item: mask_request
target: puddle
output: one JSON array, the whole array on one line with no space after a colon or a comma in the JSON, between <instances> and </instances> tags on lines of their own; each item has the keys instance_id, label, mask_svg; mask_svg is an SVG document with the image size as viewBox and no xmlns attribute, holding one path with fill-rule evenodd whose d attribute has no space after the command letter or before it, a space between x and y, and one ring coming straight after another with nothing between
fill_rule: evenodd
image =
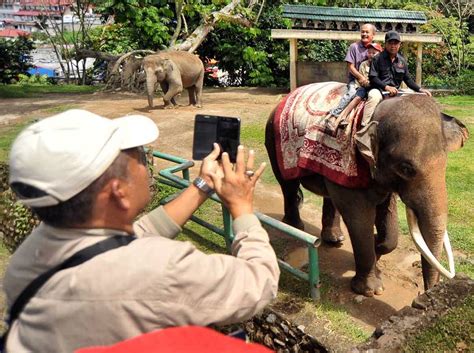
<instances>
[{"instance_id":1,"label":"puddle","mask_svg":"<svg viewBox=\"0 0 474 353\"><path fill-rule=\"evenodd\" d=\"M308 252L307 247L301 247L295 249L288 253L284 260L286 262L294 268L300 269L309 263L308 256Z\"/></svg>"}]
</instances>

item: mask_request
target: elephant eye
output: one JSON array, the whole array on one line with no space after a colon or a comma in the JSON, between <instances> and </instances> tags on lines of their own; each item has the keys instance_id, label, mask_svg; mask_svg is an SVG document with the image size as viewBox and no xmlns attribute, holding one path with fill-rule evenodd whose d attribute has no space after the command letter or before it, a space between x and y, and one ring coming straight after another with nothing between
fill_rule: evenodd
<instances>
[{"instance_id":1,"label":"elephant eye","mask_svg":"<svg viewBox=\"0 0 474 353\"><path fill-rule=\"evenodd\" d=\"M416 174L417 173L415 169L411 164L411 163L405 161L400 163L399 164L397 167L397 173L401 178L406 179L412 179Z\"/></svg>"}]
</instances>

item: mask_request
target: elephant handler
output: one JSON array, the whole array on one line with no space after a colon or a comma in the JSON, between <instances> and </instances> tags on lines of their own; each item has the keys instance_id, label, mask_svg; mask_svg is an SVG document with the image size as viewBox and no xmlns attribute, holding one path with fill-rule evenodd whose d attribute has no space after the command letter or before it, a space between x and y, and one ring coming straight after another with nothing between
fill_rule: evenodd
<instances>
[{"instance_id":1,"label":"elephant handler","mask_svg":"<svg viewBox=\"0 0 474 353\"><path fill-rule=\"evenodd\" d=\"M372 61L369 73L369 78L372 89L368 92L368 98L364 110L362 122L362 126L366 126L370 121L377 105L383 98L382 91L387 91L390 96L396 96L399 92L400 85L403 81L408 87L416 92L421 92L431 97L431 93L427 90L421 89L409 75L407 61L399 52L401 44L400 35L395 31L388 31L385 36L385 47L384 51L375 57Z\"/></svg>"},{"instance_id":2,"label":"elephant handler","mask_svg":"<svg viewBox=\"0 0 474 353\"><path fill-rule=\"evenodd\" d=\"M149 184L150 180L143 145L153 142L158 136L158 129L151 119L141 116L129 116L110 120L83 110L70 110L28 126L16 139L10 152L10 185L23 203L31 208L42 221L25 240L12 256L3 284L11 319L19 311L17 319L12 322L6 344L7 352L71 352L81 347L112 344L151 331L171 326L225 324L242 321L260 311L276 296L279 276L277 260L266 232L253 212L253 194L256 183L265 168L264 164L254 171L254 154L251 150L246 161L243 147L239 146L235 167L230 163L228 154L223 153L221 165L217 160L220 148L215 144L214 149L202 162L198 178L175 199L134 221L150 200ZM232 255L204 254L190 243L173 240L193 213L215 191L232 214L235 239L232 245ZM23 308L12 311L13 304L28 285L40 275L69 259L74 258L36 290L29 291L30 299Z\"/></svg>"}]
</instances>

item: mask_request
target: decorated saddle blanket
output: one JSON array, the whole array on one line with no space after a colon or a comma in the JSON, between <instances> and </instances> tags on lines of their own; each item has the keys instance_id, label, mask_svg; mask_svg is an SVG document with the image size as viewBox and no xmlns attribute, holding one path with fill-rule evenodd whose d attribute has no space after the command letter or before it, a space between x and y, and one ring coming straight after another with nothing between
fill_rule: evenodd
<instances>
[{"instance_id":1,"label":"decorated saddle blanket","mask_svg":"<svg viewBox=\"0 0 474 353\"><path fill-rule=\"evenodd\" d=\"M277 161L283 178L287 180L293 179L314 173L321 174L333 182L351 188L362 188L367 187L370 180L370 171L367 163L359 153L356 147L355 134L360 124L365 102L361 102L356 108L349 112L342 127L334 126L335 118L329 115L328 111L336 106L346 90L346 84L334 82L325 82L312 84L300 87L291 93L280 103L275 112L274 123L276 142Z\"/></svg>"}]
</instances>

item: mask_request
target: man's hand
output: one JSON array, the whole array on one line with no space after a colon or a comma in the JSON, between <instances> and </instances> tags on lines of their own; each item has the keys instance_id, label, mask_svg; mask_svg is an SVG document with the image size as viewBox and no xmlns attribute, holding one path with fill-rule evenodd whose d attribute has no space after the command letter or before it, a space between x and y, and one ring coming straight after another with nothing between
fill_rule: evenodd
<instances>
[{"instance_id":1,"label":"man's hand","mask_svg":"<svg viewBox=\"0 0 474 353\"><path fill-rule=\"evenodd\" d=\"M388 85L384 87L384 90L389 92L389 96L391 96L392 97L397 95L398 93L398 92L397 88Z\"/></svg>"},{"instance_id":2,"label":"man's hand","mask_svg":"<svg viewBox=\"0 0 474 353\"><path fill-rule=\"evenodd\" d=\"M432 95L430 91L425 89L420 89L420 91L418 92L423 93L428 96L431 97Z\"/></svg>"},{"instance_id":3,"label":"man's hand","mask_svg":"<svg viewBox=\"0 0 474 353\"><path fill-rule=\"evenodd\" d=\"M366 88L370 86L370 81L368 79L364 78L360 80L358 80L359 84L363 87L367 87Z\"/></svg>"},{"instance_id":4,"label":"man's hand","mask_svg":"<svg viewBox=\"0 0 474 353\"><path fill-rule=\"evenodd\" d=\"M228 209L234 219L244 214L253 213L253 196L256 183L265 168L266 164L262 163L258 169L254 172L254 151L250 149L247 162L245 162L244 151L244 146L239 146L237 154L236 163L234 169L227 153L222 153L222 166L223 176L218 172L214 173L210 173L215 191Z\"/></svg>"}]
</instances>

